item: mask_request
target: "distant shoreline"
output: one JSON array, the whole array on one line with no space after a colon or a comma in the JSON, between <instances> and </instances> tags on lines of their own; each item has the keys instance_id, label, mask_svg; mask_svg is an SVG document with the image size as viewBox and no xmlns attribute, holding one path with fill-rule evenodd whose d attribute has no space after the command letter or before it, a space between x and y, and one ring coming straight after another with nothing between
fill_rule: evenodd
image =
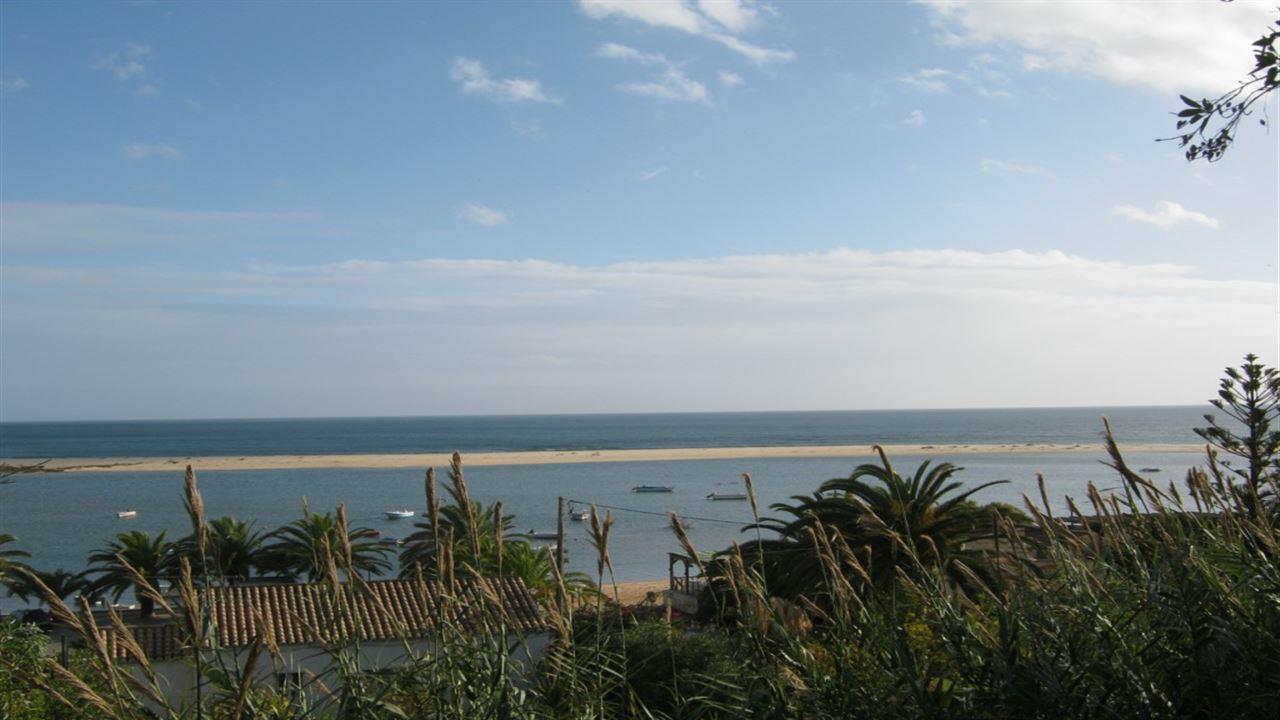
<instances>
[{"instance_id":1,"label":"distant shoreline","mask_svg":"<svg viewBox=\"0 0 1280 720\"><path fill-rule=\"evenodd\" d=\"M54 459L44 466L44 472L159 472L180 469L189 463L197 470L362 469L447 467L450 457L449 453L393 454L323 454L307 455L75 458ZM827 445L823 446L791 446L529 451L464 453L464 463L471 467L583 463L786 458L866 458L874 455L871 445ZM1100 444L1025 443L1021 444L900 444L882 446L890 456L912 455L955 456L978 454L1013 454L1052 453L1057 454L1106 453ZM1201 452L1203 444L1140 443L1120 445L1123 451L1131 453ZM2 467L31 465L44 459L5 459Z\"/></svg>"}]
</instances>

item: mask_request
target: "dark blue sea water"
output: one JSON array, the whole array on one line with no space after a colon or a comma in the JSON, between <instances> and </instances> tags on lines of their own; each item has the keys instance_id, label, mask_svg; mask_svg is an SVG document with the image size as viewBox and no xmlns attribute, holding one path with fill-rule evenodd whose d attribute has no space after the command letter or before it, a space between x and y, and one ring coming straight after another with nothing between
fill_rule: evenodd
<instances>
[{"instance_id":1,"label":"dark blue sea water","mask_svg":"<svg viewBox=\"0 0 1280 720\"><path fill-rule=\"evenodd\" d=\"M0 423L0 458L122 457L404 453L464 451L588 450L642 448L935 443L1014 444L1034 442L1089 443L1098 441L1102 415L1108 416L1122 441L1137 443L1185 443L1198 441L1191 428L1204 423L1201 416L1208 406L1157 407L804 412L361 418L24 423Z\"/></svg>"}]
</instances>

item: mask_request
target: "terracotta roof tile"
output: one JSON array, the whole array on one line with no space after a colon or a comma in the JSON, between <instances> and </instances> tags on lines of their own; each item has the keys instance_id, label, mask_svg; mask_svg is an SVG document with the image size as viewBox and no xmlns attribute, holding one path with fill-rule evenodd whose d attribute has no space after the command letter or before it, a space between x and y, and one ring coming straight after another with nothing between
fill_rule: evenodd
<instances>
[{"instance_id":1,"label":"terracotta roof tile","mask_svg":"<svg viewBox=\"0 0 1280 720\"><path fill-rule=\"evenodd\" d=\"M547 624L533 595L519 578L460 578L455 581L456 602L449 602L444 584L433 580L383 580L343 585L344 595L333 602L330 587L319 583L255 585L209 588L201 595L216 629L221 647L247 646L258 635L258 617L277 645L320 644L354 636L363 642L429 636L443 619L473 631L479 628L487 608L503 618L509 630L523 632L546 630ZM184 653L180 631L172 621L131 626L135 637L151 659L171 658ZM109 627L102 629L115 655L125 660L124 650Z\"/></svg>"}]
</instances>

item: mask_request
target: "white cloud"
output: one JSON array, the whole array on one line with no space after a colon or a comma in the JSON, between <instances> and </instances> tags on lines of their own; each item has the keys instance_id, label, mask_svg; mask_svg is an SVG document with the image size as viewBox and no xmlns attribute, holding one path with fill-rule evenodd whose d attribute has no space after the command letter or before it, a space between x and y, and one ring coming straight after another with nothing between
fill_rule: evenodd
<instances>
[{"instance_id":1,"label":"white cloud","mask_svg":"<svg viewBox=\"0 0 1280 720\"><path fill-rule=\"evenodd\" d=\"M182 150L172 145L164 143L149 143L135 142L124 146L123 151L126 157L133 160L143 160L153 158L172 160L184 159L185 155Z\"/></svg>"},{"instance_id":2,"label":"white cloud","mask_svg":"<svg viewBox=\"0 0 1280 720\"><path fill-rule=\"evenodd\" d=\"M914 73L898 77L898 82L911 88L931 93L943 93L950 90L950 83L958 79L957 73L941 68L925 68Z\"/></svg>"},{"instance_id":3,"label":"white cloud","mask_svg":"<svg viewBox=\"0 0 1280 720\"><path fill-rule=\"evenodd\" d=\"M1133 221L1149 224L1164 230L1168 230L1181 225L1192 223L1213 229L1219 228L1219 220L1202 213L1189 210L1177 203L1165 200L1158 203L1154 212L1149 212L1130 205L1117 205L1112 209L1115 214Z\"/></svg>"},{"instance_id":4,"label":"white cloud","mask_svg":"<svg viewBox=\"0 0 1280 720\"><path fill-rule=\"evenodd\" d=\"M1058 253L937 251L840 251L586 265L533 260L355 260L315 266L256 266L206 271L169 267L80 268L4 266L6 341L0 348L7 416L45 413L192 416L530 412L937 407L1171 403L1197 401L1223 365L1247 349L1275 347L1274 286L1264 282L1207 279L1180 265L1104 262ZM1179 347L1150 363L1117 363L1117 358L1148 356L1152 347ZM1211 332L1215 343L1185 343Z\"/></svg>"},{"instance_id":5,"label":"white cloud","mask_svg":"<svg viewBox=\"0 0 1280 720\"><path fill-rule=\"evenodd\" d=\"M640 181L647 182L655 179L668 172L669 168L664 166L645 171L640 172L637 177Z\"/></svg>"},{"instance_id":6,"label":"white cloud","mask_svg":"<svg viewBox=\"0 0 1280 720\"><path fill-rule=\"evenodd\" d=\"M738 87L745 84L745 80L739 75L730 71L722 70L717 75L722 86L727 87Z\"/></svg>"},{"instance_id":7,"label":"white cloud","mask_svg":"<svg viewBox=\"0 0 1280 720\"><path fill-rule=\"evenodd\" d=\"M980 53L969 60L966 70L958 71L938 67L924 68L910 74L899 76L896 80L903 86L915 90L933 94L949 93L954 87L961 86L969 88L980 97L992 99L1007 99L1013 96L1010 92L993 86L1005 84L1010 81L1009 77L998 68L1000 62L997 57L989 53Z\"/></svg>"},{"instance_id":8,"label":"white cloud","mask_svg":"<svg viewBox=\"0 0 1280 720\"><path fill-rule=\"evenodd\" d=\"M147 75L148 70L145 62L153 53L152 48L147 45L128 43L124 49L105 56L100 59L93 65L93 69L107 71L118 81L123 82L142 78Z\"/></svg>"},{"instance_id":9,"label":"white cloud","mask_svg":"<svg viewBox=\"0 0 1280 720\"><path fill-rule=\"evenodd\" d=\"M985 2L977 0L921 0L933 9L935 23L942 29L944 42L951 44L1015 48L1026 71L1051 69L1092 74L1122 85L1147 87L1165 93L1221 93L1233 87L1254 65L1249 45L1267 29L1275 3L1266 2L1064 2L1049 0L1023 0L1019 2Z\"/></svg>"},{"instance_id":10,"label":"white cloud","mask_svg":"<svg viewBox=\"0 0 1280 720\"><path fill-rule=\"evenodd\" d=\"M1042 166L983 157L979 162L979 169L982 173L997 174L1011 174L1037 176L1049 179L1056 179L1056 175Z\"/></svg>"},{"instance_id":11,"label":"white cloud","mask_svg":"<svg viewBox=\"0 0 1280 720\"><path fill-rule=\"evenodd\" d=\"M706 102L708 95L704 84L686 77L679 68L673 66L665 69L658 78L647 82L634 82L617 84L617 89L623 92L665 100L687 102Z\"/></svg>"},{"instance_id":12,"label":"white cloud","mask_svg":"<svg viewBox=\"0 0 1280 720\"><path fill-rule=\"evenodd\" d=\"M740 33L750 29L758 23L760 10L753 3L740 0L697 0L697 6L706 17L710 18L730 32Z\"/></svg>"},{"instance_id":13,"label":"white cloud","mask_svg":"<svg viewBox=\"0 0 1280 720\"><path fill-rule=\"evenodd\" d=\"M921 127L927 122L923 111L917 109L912 111L902 120L902 124L913 127Z\"/></svg>"},{"instance_id":14,"label":"white cloud","mask_svg":"<svg viewBox=\"0 0 1280 720\"><path fill-rule=\"evenodd\" d=\"M482 204L469 204L461 212L462 217L473 223L486 227L494 227L508 224L510 218L504 212Z\"/></svg>"},{"instance_id":15,"label":"white cloud","mask_svg":"<svg viewBox=\"0 0 1280 720\"><path fill-rule=\"evenodd\" d=\"M664 100L687 102L707 102L709 96L705 85L688 77L678 65L659 53L646 53L631 47L615 43L605 43L597 51L597 55L601 57L637 63L658 68L658 73L646 82L635 82L621 83L615 86L618 91Z\"/></svg>"},{"instance_id":16,"label":"white cloud","mask_svg":"<svg viewBox=\"0 0 1280 720\"><path fill-rule=\"evenodd\" d=\"M21 75L5 75L0 78L0 94L4 94L20 92L28 87L27 81Z\"/></svg>"},{"instance_id":17,"label":"white cloud","mask_svg":"<svg viewBox=\"0 0 1280 720\"><path fill-rule=\"evenodd\" d=\"M535 102L561 104L563 100L545 93L539 80L523 78L494 79L481 61L460 57L455 59L451 67L450 75L464 93L482 96L499 103L512 103Z\"/></svg>"},{"instance_id":18,"label":"white cloud","mask_svg":"<svg viewBox=\"0 0 1280 720\"><path fill-rule=\"evenodd\" d=\"M710 40L742 55L758 65L794 61L795 52L765 48L741 39L738 34L758 24L761 7L755 3L735 0L713 0L696 4L681 0L578 0L578 6L585 14L594 19L618 18L640 22L649 26L675 30Z\"/></svg>"}]
</instances>

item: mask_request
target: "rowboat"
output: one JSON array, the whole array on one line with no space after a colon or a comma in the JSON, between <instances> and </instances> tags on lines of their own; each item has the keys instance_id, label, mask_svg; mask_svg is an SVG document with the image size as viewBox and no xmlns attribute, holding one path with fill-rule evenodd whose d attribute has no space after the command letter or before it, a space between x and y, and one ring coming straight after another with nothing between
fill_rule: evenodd
<instances>
[{"instance_id":1,"label":"rowboat","mask_svg":"<svg viewBox=\"0 0 1280 720\"><path fill-rule=\"evenodd\" d=\"M402 519L414 517L415 513L414 511L406 509L399 510L388 510L383 512L387 519Z\"/></svg>"},{"instance_id":2,"label":"rowboat","mask_svg":"<svg viewBox=\"0 0 1280 720\"><path fill-rule=\"evenodd\" d=\"M117 517L120 519L126 519L133 518L137 516L137 510L125 510L117 512Z\"/></svg>"},{"instance_id":3,"label":"rowboat","mask_svg":"<svg viewBox=\"0 0 1280 720\"><path fill-rule=\"evenodd\" d=\"M709 500L718 501L730 501L747 500L749 496L745 493L720 493L712 492L705 497Z\"/></svg>"},{"instance_id":4,"label":"rowboat","mask_svg":"<svg viewBox=\"0 0 1280 720\"><path fill-rule=\"evenodd\" d=\"M632 488L632 492L639 493L669 493L673 492L673 486L637 485Z\"/></svg>"}]
</instances>

